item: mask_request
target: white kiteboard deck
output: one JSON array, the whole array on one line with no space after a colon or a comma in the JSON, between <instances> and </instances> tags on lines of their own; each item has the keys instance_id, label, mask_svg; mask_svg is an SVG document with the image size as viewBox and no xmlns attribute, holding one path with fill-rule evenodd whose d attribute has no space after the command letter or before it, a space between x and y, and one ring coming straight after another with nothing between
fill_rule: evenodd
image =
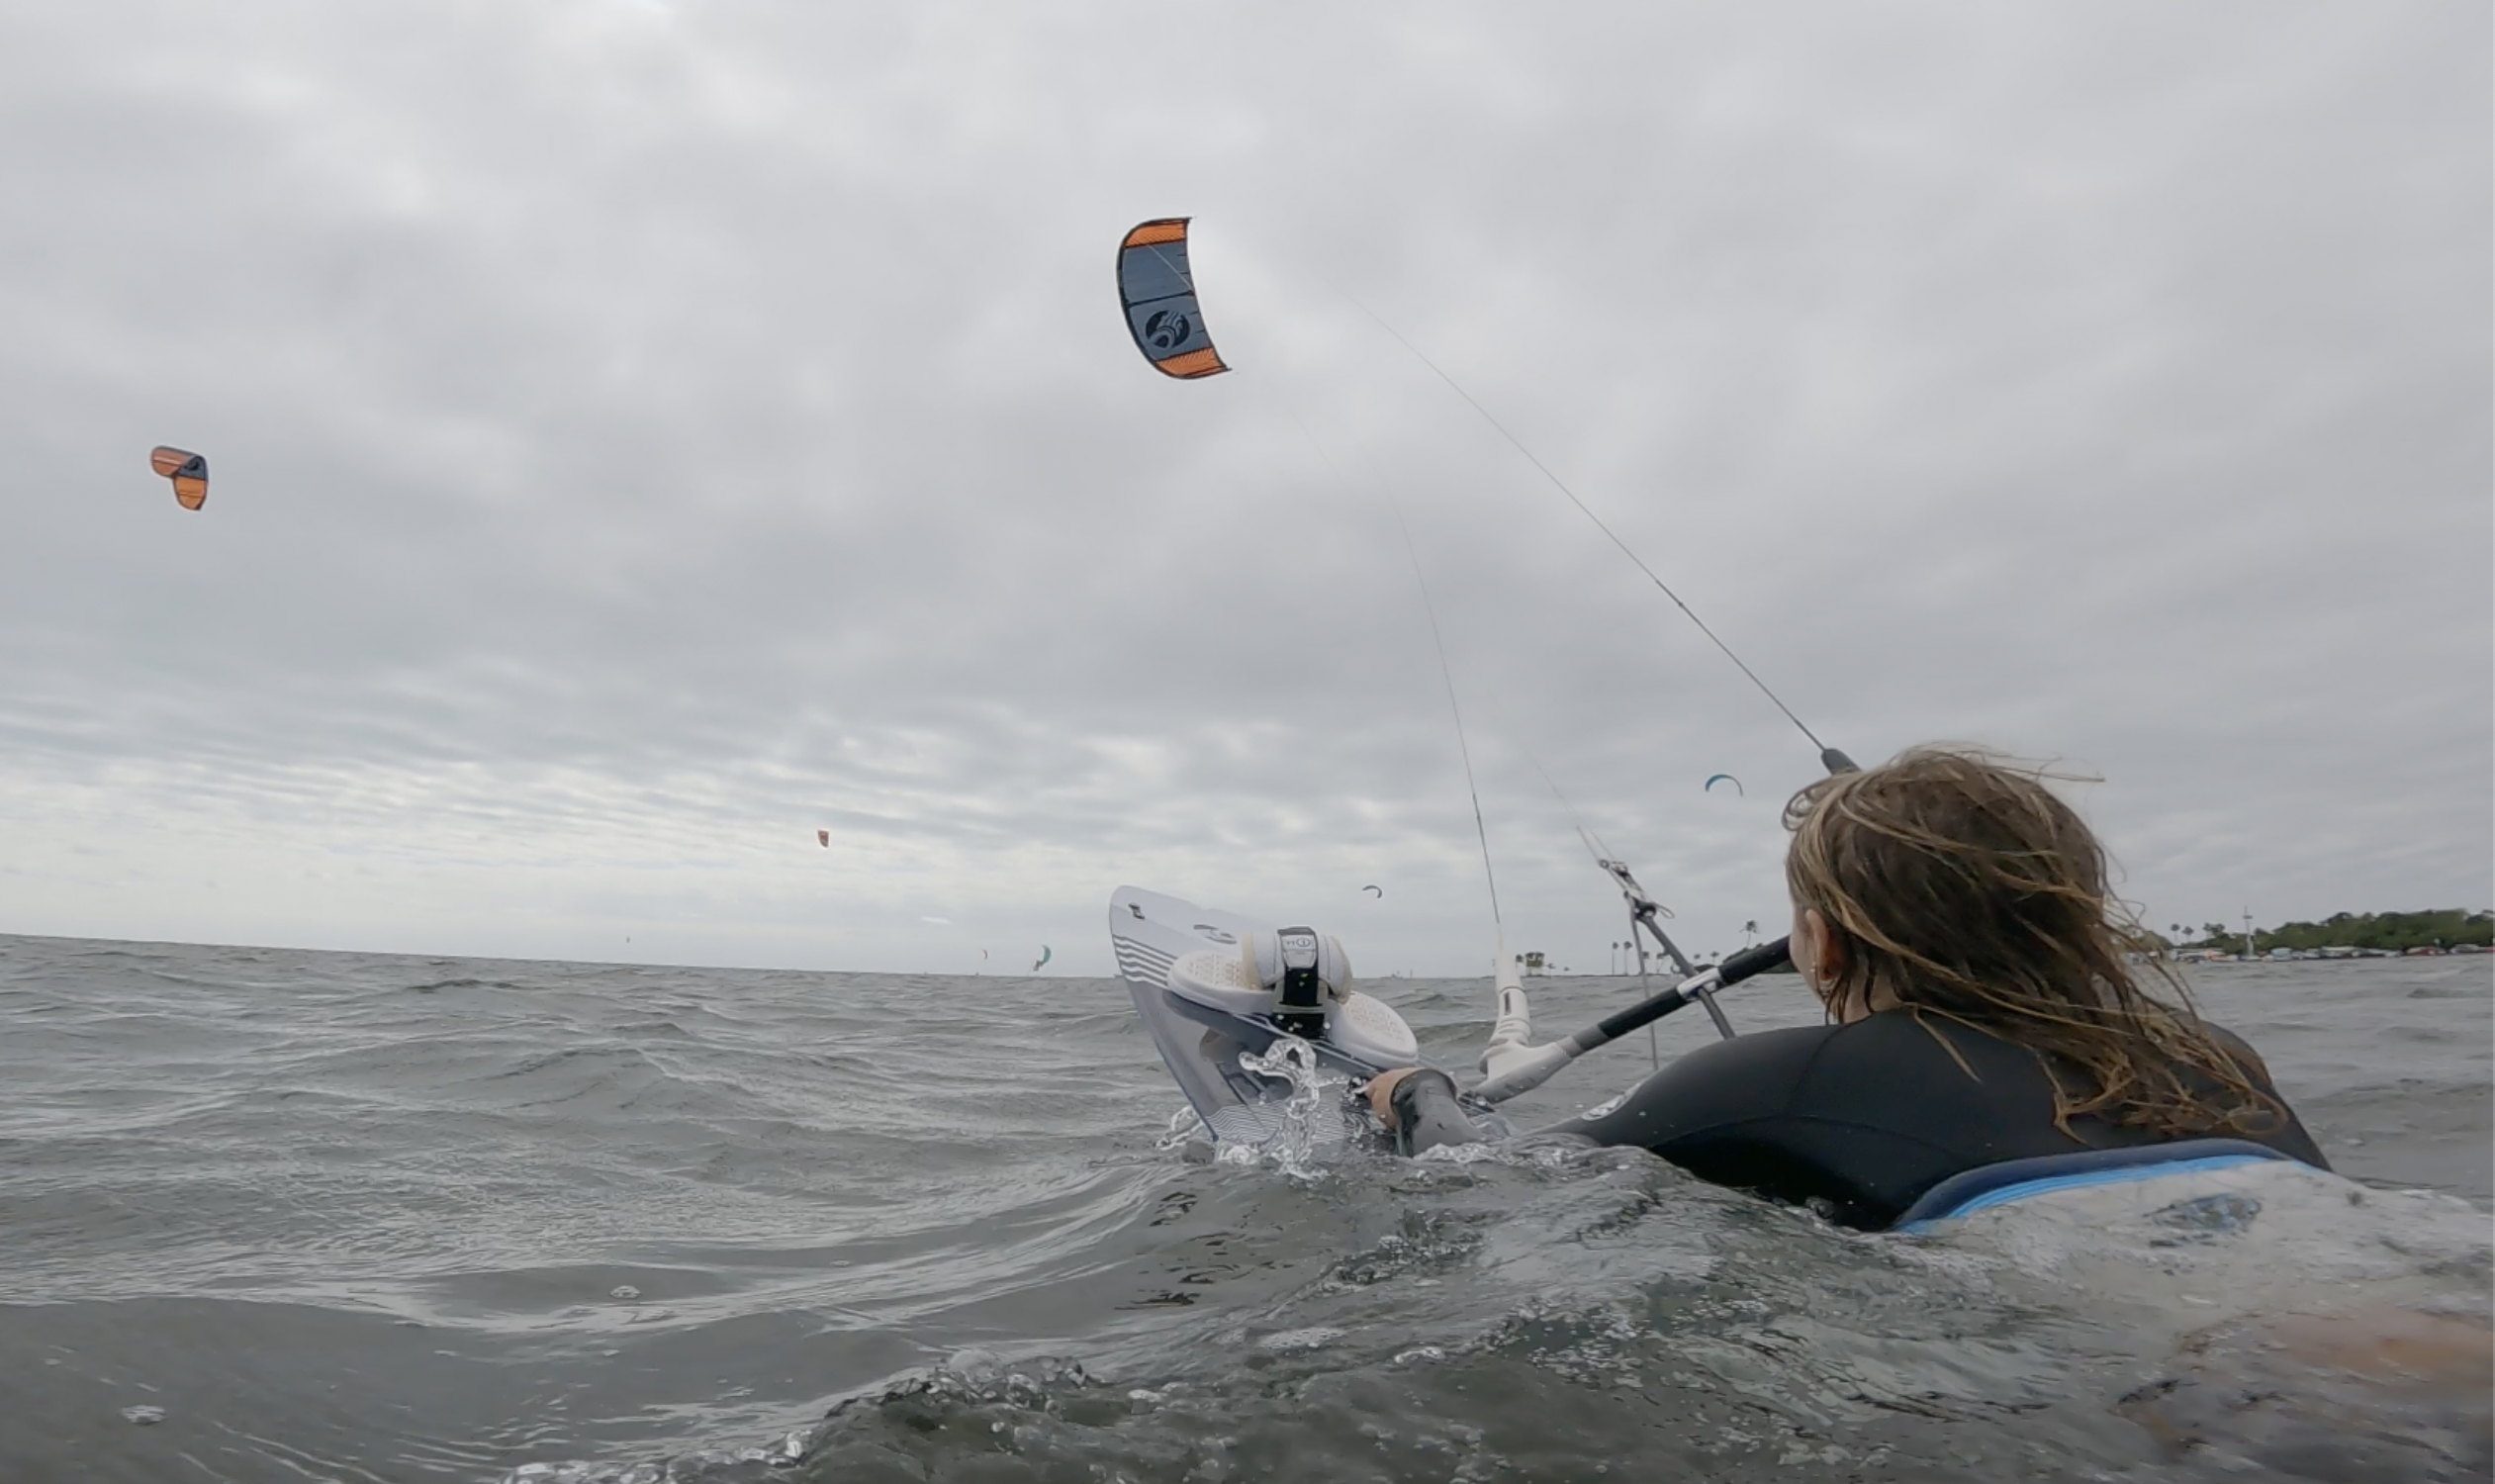
<instances>
[{"instance_id":1,"label":"white kiteboard deck","mask_svg":"<svg viewBox=\"0 0 2495 1484\"><path fill-rule=\"evenodd\" d=\"M1311 1152L1366 1143L1371 1135L1364 1115L1340 1092L1386 1069L1323 1040L1305 1042L1319 1079L1338 1085L1313 1103L1288 1072L1247 1065L1273 1056L1285 1035L1267 1016L1236 1014L1169 992L1170 967L1183 955L1206 949L1229 950L1269 924L1132 886L1122 886L1111 897L1109 927L1115 956L1140 1017L1174 1080L1217 1143L1262 1146L1283 1139L1305 1140Z\"/></svg>"}]
</instances>

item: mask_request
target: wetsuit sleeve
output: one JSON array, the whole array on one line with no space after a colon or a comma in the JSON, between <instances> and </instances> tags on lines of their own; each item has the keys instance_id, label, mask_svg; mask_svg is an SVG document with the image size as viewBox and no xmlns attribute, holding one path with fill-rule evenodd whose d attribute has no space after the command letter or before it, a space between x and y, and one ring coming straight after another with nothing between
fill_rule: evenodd
<instances>
[{"instance_id":1,"label":"wetsuit sleeve","mask_svg":"<svg viewBox=\"0 0 2495 1484\"><path fill-rule=\"evenodd\" d=\"M1637 1084L1617 1106L1600 1115L1568 1120L1547 1132L1581 1135L1605 1145L1633 1145L1664 1153L1677 1143L1783 1116L1790 1110L1814 1057L1835 1027L1811 1027L1747 1035L1708 1047L1684 1057Z\"/></svg>"}]
</instances>

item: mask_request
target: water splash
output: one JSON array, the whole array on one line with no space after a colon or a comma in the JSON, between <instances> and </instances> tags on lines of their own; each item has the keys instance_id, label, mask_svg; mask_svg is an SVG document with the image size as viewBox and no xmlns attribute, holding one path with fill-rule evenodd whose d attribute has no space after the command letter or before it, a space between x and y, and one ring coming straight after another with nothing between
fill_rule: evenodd
<instances>
[{"instance_id":1,"label":"water splash","mask_svg":"<svg viewBox=\"0 0 2495 1484\"><path fill-rule=\"evenodd\" d=\"M1212 1143L1212 1132L1192 1106L1184 1106L1170 1115L1165 1132L1155 1140L1154 1148L1157 1153L1181 1150L1199 1143Z\"/></svg>"},{"instance_id":2,"label":"water splash","mask_svg":"<svg viewBox=\"0 0 2495 1484\"><path fill-rule=\"evenodd\" d=\"M1337 1091L1347 1086L1347 1078L1326 1076L1320 1070L1313 1048L1299 1037L1277 1038L1266 1054L1241 1053L1240 1066L1264 1077L1287 1080L1294 1090L1277 1106L1279 1122L1268 1138L1253 1144L1224 1144L1219 1156L1226 1163L1270 1163L1287 1177L1305 1181L1321 1177L1315 1161L1320 1146L1341 1142L1341 1119L1337 1102Z\"/></svg>"}]
</instances>

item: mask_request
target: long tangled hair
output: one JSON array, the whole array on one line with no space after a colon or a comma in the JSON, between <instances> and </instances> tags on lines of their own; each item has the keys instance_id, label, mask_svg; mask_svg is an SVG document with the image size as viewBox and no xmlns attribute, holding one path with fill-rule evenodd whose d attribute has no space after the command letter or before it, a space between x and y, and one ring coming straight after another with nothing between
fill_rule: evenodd
<instances>
[{"instance_id":1,"label":"long tangled hair","mask_svg":"<svg viewBox=\"0 0 2495 1484\"><path fill-rule=\"evenodd\" d=\"M2136 980L2128 950L2144 939L2125 906L2108 892L2108 858L2090 829L2045 783L2079 780L1954 745L1911 749L1873 770L1832 776L1801 790L1787 804L1789 885L1797 905L1820 911L1842 951L1842 970L1822 993L1828 1005L1896 1003L1914 1015L1955 1021L2033 1051L2055 1085L2057 1126L2085 1113L2173 1135L2269 1133L2288 1116L2255 1062L2251 1070L2203 1025L2179 981L2157 960L2148 965L2172 1000L2152 995Z\"/></svg>"}]
</instances>

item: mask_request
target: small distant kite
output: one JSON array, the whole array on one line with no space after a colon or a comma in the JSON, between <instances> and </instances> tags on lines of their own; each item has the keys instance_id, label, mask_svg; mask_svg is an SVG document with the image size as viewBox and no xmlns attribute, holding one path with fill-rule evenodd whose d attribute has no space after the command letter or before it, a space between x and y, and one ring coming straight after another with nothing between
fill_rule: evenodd
<instances>
[{"instance_id":1,"label":"small distant kite","mask_svg":"<svg viewBox=\"0 0 2495 1484\"><path fill-rule=\"evenodd\" d=\"M1738 779L1728 774L1719 773L1709 777L1702 791L1710 791L1718 782L1727 782L1732 784L1738 796L1746 796L1746 792Z\"/></svg>"},{"instance_id":2,"label":"small distant kite","mask_svg":"<svg viewBox=\"0 0 2495 1484\"><path fill-rule=\"evenodd\" d=\"M829 833L827 829L818 829L816 833L820 845L826 849L829 844Z\"/></svg>"},{"instance_id":3,"label":"small distant kite","mask_svg":"<svg viewBox=\"0 0 2495 1484\"><path fill-rule=\"evenodd\" d=\"M1382 899L1382 888L1374 884L1364 885L1362 890L1373 893L1378 897Z\"/></svg>"},{"instance_id":4,"label":"small distant kite","mask_svg":"<svg viewBox=\"0 0 2495 1484\"><path fill-rule=\"evenodd\" d=\"M1188 217L1147 221L1131 230L1121 241L1118 259L1119 293L1131 333L1144 356L1164 375L1179 379L1197 379L1230 370L1215 350L1205 326L1192 281L1187 244Z\"/></svg>"},{"instance_id":5,"label":"small distant kite","mask_svg":"<svg viewBox=\"0 0 2495 1484\"><path fill-rule=\"evenodd\" d=\"M1040 959L1032 967L1031 972L1036 973L1042 969L1050 962L1053 955L1049 946L1044 945Z\"/></svg>"},{"instance_id":6,"label":"small distant kite","mask_svg":"<svg viewBox=\"0 0 2495 1484\"><path fill-rule=\"evenodd\" d=\"M203 455L168 446L158 446L151 451L151 466L156 475L171 480L177 501L183 509L196 511L203 508L209 488L208 465Z\"/></svg>"}]
</instances>

